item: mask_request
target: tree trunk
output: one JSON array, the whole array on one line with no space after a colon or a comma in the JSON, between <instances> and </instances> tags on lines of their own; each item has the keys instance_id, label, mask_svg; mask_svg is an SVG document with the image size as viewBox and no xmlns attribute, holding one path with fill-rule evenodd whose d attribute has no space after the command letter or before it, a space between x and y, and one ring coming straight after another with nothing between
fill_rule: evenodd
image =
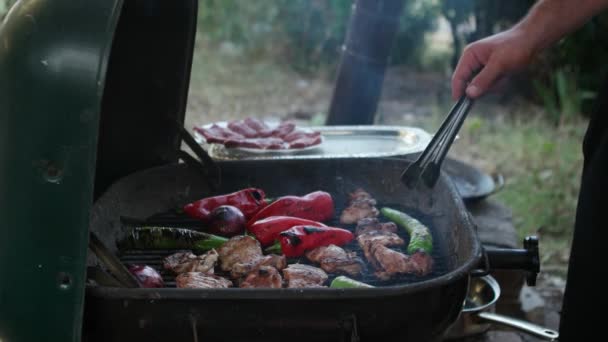
<instances>
[{"instance_id":1,"label":"tree trunk","mask_svg":"<svg viewBox=\"0 0 608 342\"><path fill-rule=\"evenodd\" d=\"M462 44L459 36L457 30L457 22L452 18L448 18L446 17L449 22L453 40L453 53L451 63L451 64L453 71L456 67L461 54L462 48Z\"/></svg>"}]
</instances>

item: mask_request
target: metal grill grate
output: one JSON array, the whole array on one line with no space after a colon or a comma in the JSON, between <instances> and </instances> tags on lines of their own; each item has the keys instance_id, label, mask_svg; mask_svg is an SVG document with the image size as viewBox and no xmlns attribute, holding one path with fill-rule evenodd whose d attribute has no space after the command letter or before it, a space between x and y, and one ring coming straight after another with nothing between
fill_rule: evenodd
<instances>
[{"instance_id":1,"label":"metal grill grate","mask_svg":"<svg viewBox=\"0 0 608 342\"><path fill-rule=\"evenodd\" d=\"M362 275L358 280L374 286L381 286L402 285L431 279L447 273L450 269L450 261L454 256L443 250L435 243L432 254L434 265L431 273L423 277L412 275L399 275L385 281L377 279L374 275L374 269L367 261L358 243L354 241L342 247L348 251L354 251L366 264ZM145 264L157 270L163 278L166 287L175 287L175 275L163 269L163 259L167 256L179 252L184 252L189 250L127 250L119 257L124 264ZM179 227L183 228L200 226L199 222L183 216L174 212L170 212L152 216L145 225L158 225ZM346 228L354 232L356 225L344 225L339 223L339 219L337 218L326 223L330 226ZM314 266L318 266L311 262L306 257L288 258L288 264L297 263L308 264ZM412 215L431 228L431 233L433 233L431 218L414 212ZM406 242L406 246L409 241L409 237L405 229L399 229L397 233ZM413 211L401 206L391 204L387 206L410 213ZM328 285L338 275L329 273ZM226 276L216 266L216 274ZM392 249L402 252L406 251L405 247ZM341 213L343 208L337 208L336 213ZM381 217L380 221L387 221Z\"/></svg>"}]
</instances>

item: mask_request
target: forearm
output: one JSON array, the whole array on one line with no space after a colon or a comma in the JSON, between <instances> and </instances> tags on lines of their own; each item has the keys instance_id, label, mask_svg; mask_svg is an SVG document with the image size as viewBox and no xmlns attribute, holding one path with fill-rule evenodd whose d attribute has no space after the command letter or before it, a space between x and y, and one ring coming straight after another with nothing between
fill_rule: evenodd
<instances>
[{"instance_id":1,"label":"forearm","mask_svg":"<svg viewBox=\"0 0 608 342\"><path fill-rule=\"evenodd\" d=\"M559 40L566 35L576 30L586 23L589 19L608 7L608 0L540 0L532 7L527 16L514 27L514 29L523 31L532 49L537 52L546 48Z\"/></svg>"}]
</instances>

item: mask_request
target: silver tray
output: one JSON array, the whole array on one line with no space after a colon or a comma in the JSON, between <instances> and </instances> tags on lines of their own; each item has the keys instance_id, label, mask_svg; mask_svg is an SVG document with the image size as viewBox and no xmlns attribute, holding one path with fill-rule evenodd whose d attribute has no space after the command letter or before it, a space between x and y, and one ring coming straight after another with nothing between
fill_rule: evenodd
<instances>
[{"instance_id":1,"label":"silver tray","mask_svg":"<svg viewBox=\"0 0 608 342\"><path fill-rule=\"evenodd\" d=\"M367 126L317 126L308 128L321 132L324 142L315 148L297 151L291 151L287 153L285 151L277 152L270 151L250 152L237 149L227 148L220 144L207 144L202 137L195 135L198 141L214 160L262 160L295 159L346 158L365 158L402 156L422 152L433 136L420 128L403 126L383 126L369 125Z\"/></svg>"}]
</instances>

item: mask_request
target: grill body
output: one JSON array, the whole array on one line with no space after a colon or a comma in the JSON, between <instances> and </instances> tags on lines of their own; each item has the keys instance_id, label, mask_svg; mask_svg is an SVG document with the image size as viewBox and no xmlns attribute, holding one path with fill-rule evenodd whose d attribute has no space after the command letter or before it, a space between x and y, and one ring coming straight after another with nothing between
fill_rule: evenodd
<instances>
[{"instance_id":1,"label":"grill body","mask_svg":"<svg viewBox=\"0 0 608 342\"><path fill-rule=\"evenodd\" d=\"M443 174L438 186L429 192L423 190L407 191L398 178L409 161L396 159L345 159L341 160L290 160L271 162L219 162L222 182L214 193L197 170L184 164L164 166L137 173L118 181L95 203L90 227L108 246L115 248L115 241L125 235L120 223L120 216L148 217L205 196L235 191L241 188L252 186L263 188L271 198L285 194L304 194L318 189L333 193L337 208L345 208L346 194L359 187L366 189L381 203L392 203L417 211L431 227L442 268L438 274L422 279L404 277L395 282L372 289L162 289L126 289L92 286L88 288L85 312L85 336L87 341L158 341L170 339L177 341L229 341L282 340L331 341L350 340L357 335L362 341L397 337L402 340L431 341L439 338L458 316L465 297L470 272L479 262L481 248L472 223L454 187ZM90 255L89 265L95 265L96 260Z\"/></svg>"}]
</instances>

